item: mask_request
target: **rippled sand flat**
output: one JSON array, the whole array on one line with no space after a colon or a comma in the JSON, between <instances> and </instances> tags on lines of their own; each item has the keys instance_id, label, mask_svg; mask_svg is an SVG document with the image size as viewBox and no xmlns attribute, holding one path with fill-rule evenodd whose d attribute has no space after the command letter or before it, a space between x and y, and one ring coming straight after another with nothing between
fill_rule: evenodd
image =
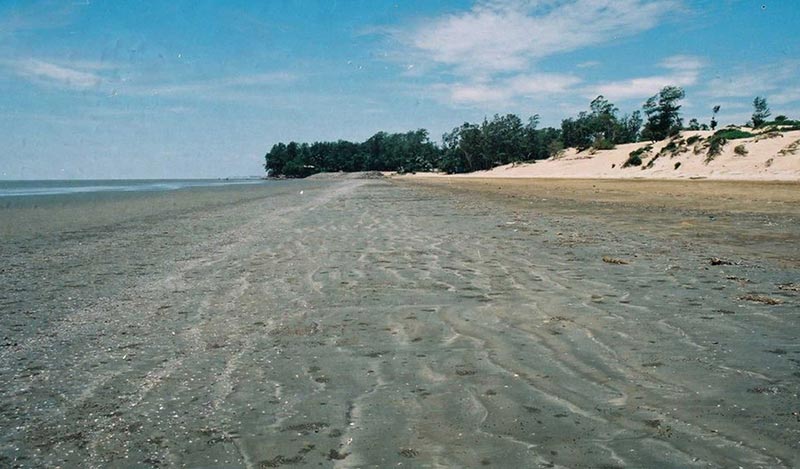
<instances>
[{"instance_id":1,"label":"rippled sand flat","mask_svg":"<svg viewBox=\"0 0 800 469\"><path fill-rule=\"evenodd\" d=\"M87 224L73 222L86 205L29 206L0 209L4 229L0 263L0 329L0 465L7 467L280 467L284 466L405 467L795 467L800 464L800 321L800 228L796 190L767 185L723 191L690 187L581 182L527 184L520 181L331 180L288 182L279 186L183 192L158 199L97 201Z\"/></svg>"}]
</instances>

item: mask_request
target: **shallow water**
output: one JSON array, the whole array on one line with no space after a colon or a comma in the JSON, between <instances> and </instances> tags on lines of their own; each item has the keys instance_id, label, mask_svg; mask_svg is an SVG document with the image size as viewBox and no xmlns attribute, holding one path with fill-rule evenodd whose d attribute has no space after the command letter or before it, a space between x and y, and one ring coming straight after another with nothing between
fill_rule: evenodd
<instances>
[{"instance_id":1,"label":"shallow water","mask_svg":"<svg viewBox=\"0 0 800 469\"><path fill-rule=\"evenodd\" d=\"M0 462L7 466L104 466L275 467L290 465L473 467L791 467L800 464L797 388L800 382L799 293L790 287L800 282L800 233L794 215L667 207L646 210L621 203L569 198L508 197L445 187L372 181L290 182L279 191L214 194L215 205L198 204L202 191L143 215L144 207L81 228L69 223L35 237L23 230L9 234L3 244L0 280L11 288L1 294L3 345L0 349Z\"/></svg>"},{"instance_id":2,"label":"shallow water","mask_svg":"<svg viewBox=\"0 0 800 469\"><path fill-rule=\"evenodd\" d=\"M130 180L119 179L115 180L0 180L0 197L24 197L54 195L65 195L104 192L121 192L162 191L177 190L192 187L206 187L228 185L251 184L264 184L262 180L254 179L167 179L143 180Z\"/></svg>"}]
</instances>

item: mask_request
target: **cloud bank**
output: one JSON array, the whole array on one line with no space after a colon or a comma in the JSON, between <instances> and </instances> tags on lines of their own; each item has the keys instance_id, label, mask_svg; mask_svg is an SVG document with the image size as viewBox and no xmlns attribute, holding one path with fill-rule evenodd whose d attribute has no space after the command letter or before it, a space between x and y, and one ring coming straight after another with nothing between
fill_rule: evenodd
<instances>
[{"instance_id":1,"label":"cloud bank","mask_svg":"<svg viewBox=\"0 0 800 469\"><path fill-rule=\"evenodd\" d=\"M453 103L496 103L535 92L561 92L578 83L579 79L571 75L547 74L536 71L536 63L547 57L605 43L638 33L653 27L672 9L679 4L673 0L491 0L478 2L467 12L451 14L425 21L413 28L404 39L413 56L425 65L455 76L458 81L452 88L450 99ZM649 84L638 87L649 88Z\"/></svg>"}]
</instances>

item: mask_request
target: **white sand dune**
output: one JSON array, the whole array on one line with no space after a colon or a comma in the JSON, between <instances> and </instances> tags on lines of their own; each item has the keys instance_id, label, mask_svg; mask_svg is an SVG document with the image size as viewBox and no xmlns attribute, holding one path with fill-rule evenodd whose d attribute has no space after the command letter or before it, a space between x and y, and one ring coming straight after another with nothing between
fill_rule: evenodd
<instances>
[{"instance_id":1,"label":"white sand dune","mask_svg":"<svg viewBox=\"0 0 800 469\"><path fill-rule=\"evenodd\" d=\"M650 179L697 179L771 181L800 181L800 131L793 131L772 133L770 138L764 134L745 139L729 140L719 155L707 162L707 142L713 131L686 131L676 140L685 142L677 146L683 151L675 154L659 152L671 142L667 140L652 144L652 151L647 155L642 155L643 165L622 168L631 152L650 144L645 142L620 145L613 149L596 151L588 150L579 153L572 147L558 156L534 163L505 165L489 170L454 176L502 178L592 178L615 179L643 178ZM686 141L695 136L703 137L701 141L687 145ZM741 144L746 151L745 155L736 154L735 148ZM651 164L647 166L656 155L660 155Z\"/></svg>"}]
</instances>

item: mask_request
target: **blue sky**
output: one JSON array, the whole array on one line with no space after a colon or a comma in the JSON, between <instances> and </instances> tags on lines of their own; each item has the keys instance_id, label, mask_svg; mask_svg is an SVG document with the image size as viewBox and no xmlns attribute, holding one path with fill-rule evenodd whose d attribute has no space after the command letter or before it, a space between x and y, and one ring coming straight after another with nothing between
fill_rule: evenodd
<instances>
[{"instance_id":1,"label":"blue sky","mask_svg":"<svg viewBox=\"0 0 800 469\"><path fill-rule=\"evenodd\" d=\"M145 1L127 2L88 0L0 2L0 179L219 177L262 174L263 156L276 141L363 140L378 131L403 131L427 127L434 139L464 121L477 121L496 113L539 114L543 125L559 125L560 119L577 114L598 94L604 94L626 114L663 86L673 84L685 87L684 116L708 121L711 107L719 103L721 123L742 123L749 118L753 96L766 96L774 113L800 119L800 2L785 0L640 0L334 1Z\"/></svg>"}]
</instances>

